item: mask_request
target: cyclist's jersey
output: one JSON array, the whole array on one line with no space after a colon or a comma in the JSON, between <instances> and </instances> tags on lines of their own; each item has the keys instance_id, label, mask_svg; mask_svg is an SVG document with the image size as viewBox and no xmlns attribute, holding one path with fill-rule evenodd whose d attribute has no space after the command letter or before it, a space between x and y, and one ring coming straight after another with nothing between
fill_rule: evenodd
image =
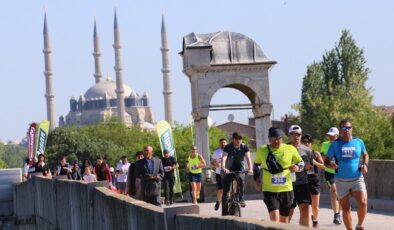
<instances>
[{"instance_id":1,"label":"cyclist's jersey","mask_svg":"<svg viewBox=\"0 0 394 230\"><path fill-rule=\"evenodd\" d=\"M334 157L338 160L338 172L336 175L337 178L349 179L353 178L357 178L362 176L361 172L358 169L361 155L366 154L366 149L364 143L361 139L353 137L349 142L345 142L338 139L332 143L328 151L327 156L331 158Z\"/></svg>"},{"instance_id":2,"label":"cyclist's jersey","mask_svg":"<svg viewBox=\"0 0 394 230\"><path fill-rule=\"evenodd\" d=\"M321 154L322 154L326 155L328 152L329 146L330 148L331 143L330 141L326 141L322 143L321 150L320 149ZM330 168L326 167L325 167L324 171L328 173L335 174L335 169Z\"/></svg>"},{"instance_id":3,"label":"cyclist's jersey","mask_svg":"<svg viewBox=\"0 0 394 230\"><path fill-rule=\"evenodd\" d=\"M202 169L197 166L200 164L201 164L199 157L199 154L197 153L194 158L191 158L191 154L188 158L189 166L189 172L194 173L192 174L197 174L202 172Z\"/></svg>"},{"instance_id":4,"label":"cyclist's jersey","mask_svg":"<svg viewBox=\"0 0 394 230\"><path fill-rule=\"evenodd\" d=\"M293 187L292 182L290 176L290 171L288 168L294 163L296 164L303 160L298 153L297 149L291 145L285 144L281 144L279 148L275 149L270 146L270 148L279 163L284 169L281 173L276 174L272 174L266 170L262 170L263 175L262 184L262 188L263 192L285 192L292 191ZM266 159L268 155L268 151L267 144L259 147L256 154L255 163L260 164L263 169L267 169Z\"/></svg>"}]
</instances>

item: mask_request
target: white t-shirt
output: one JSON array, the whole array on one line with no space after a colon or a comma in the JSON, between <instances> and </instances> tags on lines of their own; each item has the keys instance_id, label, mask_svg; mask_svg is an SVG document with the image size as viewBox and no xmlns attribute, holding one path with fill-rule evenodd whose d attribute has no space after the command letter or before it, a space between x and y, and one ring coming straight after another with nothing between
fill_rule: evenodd
<instances>
[{"instance_id":1,"label":"white t-shirt","mask_svg":"<svg viewBox=\"0 0 394 230\"><path fill-rule=\"evenodd\" d=\"M30 168L29 164L25 163L24 165L23 174L26 175L29 173L29 168Z\"/></svg>"},{"instance_id":2,"label":"white t-shirt","mask_svg":"<svg viewBox=\"0 0 394 230\"><path fill-rule=\"evenodd\" d=\"M218 163L219 163L219 167L216 168L215 172L216 174L220 174L221 172L221 163L223 152L224 151L220 148L219 148L215 150L213 155L213 159Z\"/></svg>"},{"instance_id":3,"label":"white t-shirt","mask_svg":"<svg viewBox=\"0 0 394 230\"><path fill-rule=\"evenodd\" d=\"M97 181L96 176L97 175L91 174L89 175L84 175L83 178L85 181L90 182L96 182Z\"/></svg>"},{"instance_id":4,"label":"white t-shirt","mask_svg":"<svg viewBox=\"0 0 394 230\"><path fill-rule=\"evenodd\" d=\"M123 182L123 183L127 182L127 178L128 172L130 165L130 163L122 164L124 163L120 162L117 164L116 171L119 170L119 172L117 174L117 182Z\"/></svg>"}]
</instances>

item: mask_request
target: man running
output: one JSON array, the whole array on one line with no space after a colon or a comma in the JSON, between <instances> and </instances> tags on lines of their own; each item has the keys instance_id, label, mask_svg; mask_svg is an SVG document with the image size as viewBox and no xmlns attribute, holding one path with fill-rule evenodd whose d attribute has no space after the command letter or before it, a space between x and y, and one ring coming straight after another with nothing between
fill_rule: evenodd
<instances>
[{"instance_id":1,"label":"man running","mask_svg":"<svg viewBox=\"0 0 394 230\"><path fill-rule=\"evenodd\" d=\"M357 203L357 209L358 223L355 230L363 230L364 228L363 224L367 213L367 192L363 174L367 174L368 170L369 156L367 152L363 141L356 137L352 136L352 132L353 128L350 119L345 119L340 122L340 137L336 141L332 142L327 154L327 159L325 163L332 168L338 168L338 172L336 175L336 179L337 193L342 209L344 223L347 229L352 229L351 207L350 202L350 196L354 197ZM338 161L338 165L330 160L334 157Z\"/></svg>"},{"instance_id":2,"label":"man running","mask_svg":"<svg viewBox=\"0 0 394 230\"><path fill-rule=\"evenodd\" d=\"M331 206L334 212L334 216L333 223L337 225L339 225L342 223L340 214L340 210L339 203L337 197L337 189L335 183L335 169L330 168L326 167L324 173L326 183L330 190L330 196ZM321 153L324 160L325 158L325 154L327 154L329 148L332 142L336 140L337 139L339 134L339 130L335 127L331 127L328 131L327 134L329 141L327 141L323 142L321 148ZM335 161L335 159L332 160Z\"/></svg>"},{"instance_id":3,"label":"man running","mask_svg":"<svg viewBox=\"0 0 394 230\"><path fill-rule=\"evenodd\" d=\"M298 170L296 173L296 181L293 181L293 185L294 199L290 212L289 220L291 220L295 207L298 205L300 213L300 217L299 224L308 227L310 226L311 219L311 215L309 207L311 204L311 196L309 186L308 176L307 171L312 170L313 158L313 154L311 149L301 144L301 140L302 130L300 126L296 125L292 125L289 129L289 136L290 144L296 148L300 156L303 160L305 164L304 170Z\"/></svg>"},{"instance_id":4,"label":"man running","mask_svg":"<svg viewBox=\"0 0 394 230\"><path fill-rule=\"evenodd\" d=\"M304 164L295 147L283 143L283 133L279 128L271 127L268 135L269 145L263 145L258 148L255 160L255 166L263 169L263 173L262 188L264 196L264 203L266 204L270 217L270 221L288 223L289 219L290 208L293 202L294 197L293 192L293 187L290 174L303 169ZM267 159L270 152L274 155L278 163L282 166L283 170L284 171L272 174L267 167ZM259 181L260 176L255 176L256 182L256 187L261 185L261 181Z\"/></svg>"},{"instance_id":5,"label":"man running","mask_svg":"<svg viewBox=\"0 0 394 230\"><path fill-rule=\"evenodd\" d=\"M223 150L227 144L227 140L225 138L221 138L219 141L219 148L214 151L213 158L211 162L212 166L216 168L215 171L216 176L217 192L217 200L215 204L214 209L216 211L219 209L223 193L222 179L221 174L221 163L223 152Z\"/></svg>"}]
</instances>

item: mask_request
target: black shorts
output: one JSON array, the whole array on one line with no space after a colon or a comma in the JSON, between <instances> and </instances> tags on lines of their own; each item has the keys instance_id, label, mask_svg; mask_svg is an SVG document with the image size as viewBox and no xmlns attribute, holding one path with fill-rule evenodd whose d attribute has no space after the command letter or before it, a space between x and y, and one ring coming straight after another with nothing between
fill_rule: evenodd
<instances>
[{"instance_id":1,"label":"black shorts","mask_svg":"<svg viewBox=\"0 0 394 230\"><path fill-rule=\"evenodd\" d=\"M326 182L329 188L331 188L331 185L335 183L335 174L329 173L325 171L324 173L325 179Z\"/></svg>"},{"instance_id":2,"label":"black shorts","mask_svg":"<svg viewBox=\"0 0 394 230\"><path fill-rule=\"evenodd\" d=\"M312 195L318 195L320 192L320 182L319 177L315 174L312 174L308 175L308 183L311 196Z\"/></svg>"},{"instance_id":3,"label":"black shorts","mask_svg":"<svg viewBox=\"0 0 394 230\"><path fill-rule=\"evenodd\" d=\"M299 185L293 185L294 199L293 203L291 207L291 208L295 208L297 205L302 204L306 204L310 205L311 203L311 198L310 194L309 185L307 184L303 184Z\"/></svg>"},{"instance_id":4,"label":"black shorts","mask_svg":"<svg viewBox=\"0 0 394 230\"><path fill-rule=\"evenodd\" d=\"M290 192L280 192L276 193L272 192L263 192L264 196L264 202L266 205L269 212L269 213L275 210L279 210L280 215L283 216L288 217L290 212L291 205L293 202L294 196L292 191L288 191Z\"/></svg>"},{"instance_id":5,"label":"black shorts","mask_svg":"<svg viewBox=\"0 0 394 230\"><path fill-rule=\"evenodd\" d=\"M216 181L217 189L219 190L223 189L222 179L221 174L214 173L216 174Z\"/></svg>"},{"instance_id":6,"label":"black shorts","mask_svg":"<svg viewBox=\"0 0 394 230\"><path fill-rule=\"evenodd\" d=\"M189 173L189 182L195 182L200 183L202 178L202 174L200 173L195 174L193 173Z\"/></svg>"}]
</instances>

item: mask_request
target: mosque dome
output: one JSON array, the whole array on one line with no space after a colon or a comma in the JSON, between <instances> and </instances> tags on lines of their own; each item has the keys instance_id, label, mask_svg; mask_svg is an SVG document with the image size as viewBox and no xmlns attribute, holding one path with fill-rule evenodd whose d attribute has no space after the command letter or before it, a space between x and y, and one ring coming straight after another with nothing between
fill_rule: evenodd
<instances>
[{"instance_id":1,"label":"mosque dome","mask_svg":"<svg viewBox=\"0 0 394 230\"><path fill-rule=\"evenodd\" d=\"M84 96L86 100L90 99L103 97L105 93L106 94L111 98L116 98L116 82L115 82L108 79L107 80L97 83L88 89L84 95ZM124 93L125 97L133 93L135 93L128 85L124 84L123 85Z\"/></svg>"}]
</instances>

